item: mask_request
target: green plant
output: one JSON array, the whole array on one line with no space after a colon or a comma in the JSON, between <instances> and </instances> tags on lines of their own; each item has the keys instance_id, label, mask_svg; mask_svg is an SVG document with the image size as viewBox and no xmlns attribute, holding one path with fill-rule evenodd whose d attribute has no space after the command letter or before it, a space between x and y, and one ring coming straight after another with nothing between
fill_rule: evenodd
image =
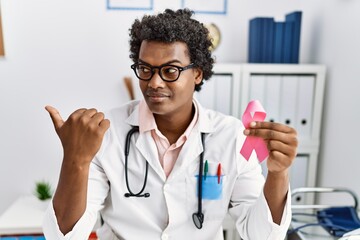
<instances>
[{"instance_id":1,"label":"green plant","mask_svg":"<svg viewBox=\"0 0 360 240\"><path fill-rule=\"evenodd\" d=\"M50 183L43 181L38 181L40 182L36 182L36 185L35 194L39 200L44 200L52 198L52 189Z\"/></svg>"}]
</instances>

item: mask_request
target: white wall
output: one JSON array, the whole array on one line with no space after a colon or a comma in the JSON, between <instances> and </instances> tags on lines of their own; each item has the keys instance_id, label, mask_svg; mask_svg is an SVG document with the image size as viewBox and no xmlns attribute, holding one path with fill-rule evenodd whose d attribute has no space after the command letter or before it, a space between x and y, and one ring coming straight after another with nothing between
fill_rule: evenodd
<instances>
[{"instance_id":1,"label":"white wall","mask_svg":"<svg viewBox=\"0 0 360 240\"><path fill-rule=\"evenodd\" d=\"M128 29L135 18L141 16L146 12L136 11L106 11L106 0L80 0L76 1L64 0L1 0L1 6L6 54L6 58L0 58L0 193L0 214L19 196L32 193L35 181L45 179L56 185L62 157L62 150L44 106L51 103L63 113L64 118L75 109L81 107L96 107L102 111L122 104L129 99L121 78L132 73L129 67L131 63L128 57ZM360 168L360 160L357 154L357 139L360 134L357 124L360 120L360 112L355 103L360 102L360 95L356 94L360 88L359 48L360 36L356 27L360 21L360 0L295 0L291 1L281 0L228 0L228 12L227 16L217 15L197 15L198 19L206 23L213 22L217 23L223 34L222 43L215 53L218 62L247 62L248 20L257 16L274 16L281 21L286 13L296 10L303 10L303 18L300 59L302 63L325 63L328 67L328 73L326 93L319 179L319 186L346 186L355 190L360 195L359 179L355 171ZM155 11L161 11L165 7L179 6L180 0L155 0Z\"/></svg>"}]
</instances>

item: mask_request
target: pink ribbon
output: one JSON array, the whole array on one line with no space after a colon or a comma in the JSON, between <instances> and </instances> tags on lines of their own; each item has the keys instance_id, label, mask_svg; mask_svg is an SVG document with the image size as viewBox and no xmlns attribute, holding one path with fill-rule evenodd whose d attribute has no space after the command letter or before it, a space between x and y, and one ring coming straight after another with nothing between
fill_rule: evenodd
<instances>
[{"instance_id":1,"label":"pink ribbon","mask_svg":"<svg viewBox=\"0 0 360 240\"><path fill-rule=\"evenodd\" d=\"M262 138L251 136L247 136L243 145L240 151L240 152L244 157L247 161L249 159L253 150L256 152L258 160L261 162L266 159L269 153L266 144ZM254 101L250 101L242 117L242 122L246 129L250 128L250 123L254 121L260 121L260 122L264 121L265 117L266 117L266 113L261 104L258 100L252 100Z\"/></svg>"}]
</instances>

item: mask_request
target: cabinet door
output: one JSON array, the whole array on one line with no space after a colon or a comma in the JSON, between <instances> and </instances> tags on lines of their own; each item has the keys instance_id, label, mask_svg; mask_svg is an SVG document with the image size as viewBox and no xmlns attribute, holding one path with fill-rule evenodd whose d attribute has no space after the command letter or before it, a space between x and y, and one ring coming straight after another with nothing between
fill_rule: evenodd
<instances>
[{"instance_id":1,"label":"cabinet door","mask_svg":"<svg viewBox=\"0 0 360 240\"><path fill-rule=\"evenodd\" d=\"M229 74L217 74L215 73L212 78L204 82L200 92L195 92L195 96L204 107L212 109L223 113L231 116L232 102L232 93L233 75Z\"/></svg>"},{"instance_id":2,"label":"cabinet door","mask_svg":"<svg viewBox=\"0 0 360 240\"><path fill-rule=\"evenodd\" d=\"M311 138L311 134L313 119L314 94L315 86L315 75L305 75L299 76L298 83L298 92L297 107L295 123L295 127L298 133L299 137Z\"/></svg>"},{"instance_id":3,"label":"cabinet door","mask_svg":"<svg viewBox=\"0 0 360 240\"><path fill-rule=\"evenodd\" d=\"M297 105L297 92L298 76L296 75L283 75L282 77L280 103L281 101L280 108L280 120L279 122L287 125L294 126L295 122L296 109Z\"/></svg>"},{"instance_id":4,"label":"cabinet door","mask_svg":"<svg viewBox=\"0 0 360 240\"><path fill-rule=\"evenodd\" d=\"M299 137L304 138L311 138L313 115L315 84L316 79L314 75L298 74L288 74L284 75L278 74L255 74L250 76L249 89L249 97L248 101L253 100L259 100L267 113L266 121L277 122L291 126L297 129Z\"/></svg>"}]
</instances>

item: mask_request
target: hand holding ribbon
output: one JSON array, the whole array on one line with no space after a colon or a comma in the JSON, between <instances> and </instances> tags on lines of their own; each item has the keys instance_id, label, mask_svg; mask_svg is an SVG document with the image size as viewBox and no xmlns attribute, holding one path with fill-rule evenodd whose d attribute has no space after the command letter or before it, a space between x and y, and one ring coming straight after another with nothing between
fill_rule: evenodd
<instances>
[{"instance_id":1,"label":"hand holding ribbon","mask_svg":"<svg viewBox=\"0 0 360 240\"><path fill-rule=\"evenodd\" d=\"M267 158L268 154L268 150L264 141L264 140L258 137L251 136L247 136L243 145L240 152L244 157L247 161L249 159L253 150L255 150L256 153L259 161L261 162ZM250 101L242 117L242 121L246 129L250 128L250 124L254 121L259 121L261 122L265 120L266 114L266 113L261 104L258 100Z\"/></svg>"},{"instance_id":2,"label":"hand holding ribbon","mask_svg":"<svg viewBox=\"0 0 360 240\"><path fill-rule=\"evenodd\" d=\"M284 124L264 121L266 114L264 110L258 101L250 102L242 118L243 123L245 127L244 134L247 136L240 152L248 161L253 149L256 153L260 162L264 160L268 156L267 163L268 172L279 173L287 170L296 156L298 143L296 130L293 128Z\"/></svg>"}]
</instances>

